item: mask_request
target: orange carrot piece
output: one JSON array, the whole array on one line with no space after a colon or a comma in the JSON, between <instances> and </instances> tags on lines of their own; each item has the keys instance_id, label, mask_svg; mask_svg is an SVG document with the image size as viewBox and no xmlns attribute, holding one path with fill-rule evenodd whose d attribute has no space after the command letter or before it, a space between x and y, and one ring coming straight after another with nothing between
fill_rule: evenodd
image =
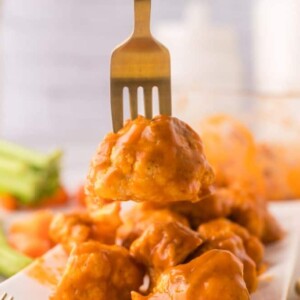
<instances>
[{"instance_id":1,"label":"orange carrot piece","mask_svg":"<svg viewBox=\"0 0 300 300\"><path fill-rule=\"evenodd\" d=\"M37 258L41 256L51 249L52 245L51 241L49 240L38 238L39 237L29 236L24 233L15 233L9 235L9 244L14 248L20 252L32 258Z\"/></svg>"},{"instance_id":2,"label":"orange carrot piece","mask_svg":"<svg viewBox=\"0 0 300 300\"><path fill-rule=\"evenodd\" d=\"M75 195L75 199L77 203L81 206L86 206L86 196L84 188L84 185L81 185L77 190Z\"/></svg>"},{"instance_id":3,"label":"orange carrot piece","mask_svg":"<svg viewBox=\"0 0 300 300\"><path fill-rule=\"evenodd\" d=\"M34 258L38 257L50 250L53 244L49 236L49 228L53 217L53 213L47 210L43 210L34 213L24 219L16 221L12 224L8 231L8 240L11 246L22 253L31 257Z\"/></svg>"},{"instance_id":4,"label":"orange carrot piece","mask_svg":"<svg viewBox=\"0 0 300 300\"><path fill-rule=\"evenodd\" d=\"M9 229L9 234L22 233L29 235L27 236L35 237L43 239L48 239L49 237L48 231L53 217L53 213L51 211L47 210L42 210L33 213L27 217L23 218L25 219L18 220L11 224L10 228Z\"/></svg>"},{"instance_id":5,"label":"orange carrot piece","mask_svg":"<svg viewBox=\"0 0 300 300\"><path fill-rule=\"evenodd\" d=\"M17 209L18 205L17 199L15 197L8 194L0 194L0 208L1 208L8 211L13 211Z\"/></svg>"},{"instance_id":6,"label":"orange carrot piece","mask_svg":"<svg viewBox=\"0 0 300 300\"><path fill-rule=\"evenodd\" d=\"M44 208L46 207L57 206L65 204L69 201L70 198L65 188L61 186L60 186L52 196L44 198L45 199L41 200L41 204L38 206Z\"/></svg>"}]
</instances>

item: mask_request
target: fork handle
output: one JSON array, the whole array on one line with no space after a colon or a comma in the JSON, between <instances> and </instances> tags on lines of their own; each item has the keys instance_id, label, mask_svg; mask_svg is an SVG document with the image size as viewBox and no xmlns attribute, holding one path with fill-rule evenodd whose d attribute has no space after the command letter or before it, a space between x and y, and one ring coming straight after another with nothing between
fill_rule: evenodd
<instances>
[{"instance_id":1,"label":"fork handle","mask_svg":"<svg viewBox=\"0 0 300 300\"><path fill-rule=\"evenodd\" d=\"M135 20L133 36L136 37L147 37L151 35L150 25L151 13L151 0L134 0L135 2Z\"/></svg>"}]
</instances>

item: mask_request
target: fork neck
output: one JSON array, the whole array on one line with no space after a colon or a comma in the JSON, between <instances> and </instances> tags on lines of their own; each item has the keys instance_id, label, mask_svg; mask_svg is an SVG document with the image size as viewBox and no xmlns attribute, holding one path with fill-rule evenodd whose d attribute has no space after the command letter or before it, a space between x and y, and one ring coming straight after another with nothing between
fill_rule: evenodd
<instances>
[{"instance_id":1,"label":"fork neck","mask_svg":"<svg viewBox=\"0 0 300 300\"><path fill-rule=\"evenodd\" d=\"M134 0L135 2L135 20L133 36L136 37L146 37L151 35L150 23L151 15L151 0Z\"/></svg>"}]
</instances>

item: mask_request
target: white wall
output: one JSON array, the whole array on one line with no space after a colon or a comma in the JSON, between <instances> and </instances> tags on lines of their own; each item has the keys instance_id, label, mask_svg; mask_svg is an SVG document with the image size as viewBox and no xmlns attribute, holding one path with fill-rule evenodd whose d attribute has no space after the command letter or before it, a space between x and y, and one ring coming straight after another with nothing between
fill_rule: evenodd
<instances>
[{"instance_id":1,"label":"white wall","mask_svg":"<svg viewBox=\"0 0 300 300\"><path fill-rule=\"evenodd\" d=\"M38 141L42 143L57 144L72 142L95 143L111 128L109 101L109 57L114 46L126 38L131 31L133 4L133 0L4 0L3 15L3 43L2 55L4 63L3 85L3 99L2 132L5 137L23 142L30 143ZM251 0L215 0L206 2L211 6L212 14L211 21L221 26L231 25L239 34L239 48L246 73L246 81L251 87L251 51L249 46L250 32L250 10ZM153 24L157 26L162 22L181 19L187 0L153 0ZM175 63L184 65L184 61Z\"/></svg>"}]
</instances>

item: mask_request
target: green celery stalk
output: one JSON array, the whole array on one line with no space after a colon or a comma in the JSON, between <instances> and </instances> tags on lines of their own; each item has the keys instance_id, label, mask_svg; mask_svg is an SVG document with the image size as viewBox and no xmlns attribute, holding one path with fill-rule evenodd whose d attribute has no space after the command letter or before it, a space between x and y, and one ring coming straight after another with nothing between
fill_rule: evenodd
<instances>
[{"instance_id":1,"label":"green celery stalk","mask_svg":"<svg viewBox=\"0 0 300 300\"><path fill-rule=\"evenodd\" d=\"M42 154L36 151L29 149L23 147L7 141L1 140L0 141L0 156L5 156L14 158L19 160L31 166L36 168L41 169L49 167L52 163L60 159L62 153L60 150L56 150L49 154L48 155Z\"/></svg>"},{"instance_id":2,"label":"green celery stalk","mask_svg":"<svg viewBox=\"0 0 300 300\"><path fill-rule=\"evenodd\" d=\"M30 204L36 200L39 196L41 183L42 183L41 178L33 173L29 171L27 175L15 176L0 172L0 192L8 193L17 197L22 204Z\"/></svg>"},{"instance_id":3,"label":"green celery stalk","mask_svg":"<svg viewBox=\"0 0 300 300\"><path fill-rule=\"evenodd\" d=\"M58 177L54 178L49 179L47 184L42 191L42 195L45 197L50 196L54 194L58 188L60 184L60 181Z\"/></svg>"},{"instance_id":4,"label":"green celery stalk","mask_svg":"<svg viewBox=\"0 0 300 300\"><path fill-rule=\"evenodd\" d=\"M0 172L4 173L5 172L9 174L17 174L15 175L21 174L27 171L29 168L26 164L20 161L13 159L9 157L4 156L0 156Z\"/></svg>"},{"instance_id":5,"label":"green celery stalk","mask_svg":"<svg viewBox=\"0 0 300 300\"><path fill-rule=\"evenodd\" d=\"M53 194L58 187L60 182L60 161L63 153L59 150L56 150L46 155L20 146L6 141L0 140L0 192L8 193L15 196L21 205L35 205L45 196Z\"/></svg>"}]
</instances>

